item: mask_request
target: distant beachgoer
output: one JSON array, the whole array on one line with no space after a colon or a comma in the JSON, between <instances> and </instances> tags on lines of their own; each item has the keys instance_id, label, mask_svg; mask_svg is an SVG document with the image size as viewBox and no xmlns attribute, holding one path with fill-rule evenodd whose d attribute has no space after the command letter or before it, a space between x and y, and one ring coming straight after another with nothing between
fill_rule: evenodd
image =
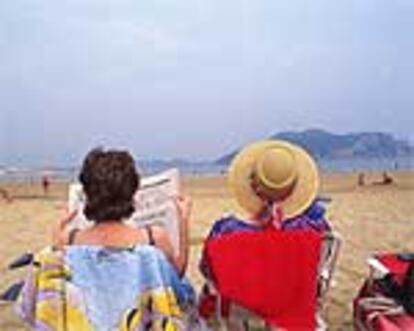
<instances>
[{"instance_id":1,"label":"distant beachgoer","mask_svg":"<svg viewBox=\"0 0 414 331\"><path fill-rule=\"evenodd\" d=\"M0 194L4 200L8 202L12 202L12 199L7 190L4 189L0 187Z\"/></svg>"},{"instance_id":2,"label":"distant beachgoer","mask_svg":"<svg viewBox=\"0 0 414 331\"><path fill-rule=\"evenodd\" d=\"M389 172L385 171L382 174L382 179L373 183L375 185L390 185L394 183L394 180L392 176L387 173Z\"/></svg>"},{"instance_id":3,"label":"distant beachgoer","mask_svg":"<svg viewBox=\"0 0 414 331\"><path fill-rule=\"evenodd\" d=\"M50 185L50 180L48 176L44 175L42 178L42 184L43 192L46 196L48 194Z\"/></svg>"},{"instance_id":4,"label":"distant beachgoer","mask_svg":"<svg viewBox=\"0 0 414 331\"><path fill-rule=\"evenodd\" d=\"M394 181L392 177L385 171L384 170L382 177L383 175L382 184L384 185L388 185L393 183Z\"/></svg>"},{"instance_id":5,"label":"distant beachgoer","mask_svg":"<svg viewBox=\"0 0 414 331\"><path fill-rule=\"evenodd\" d=\"M358 186L364 186L365 184L365 174L362 172L358 174Z\"/></svg>"}]
</instances>

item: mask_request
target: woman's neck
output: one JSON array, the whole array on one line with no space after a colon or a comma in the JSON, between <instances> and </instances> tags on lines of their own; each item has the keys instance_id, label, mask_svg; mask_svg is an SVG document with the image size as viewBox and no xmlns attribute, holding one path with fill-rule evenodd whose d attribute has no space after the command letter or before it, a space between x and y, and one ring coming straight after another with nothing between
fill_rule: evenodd
<instances>
[{"instance_id":1,"label":"woman's neck","mask_svg":"<svg viewBox=\"0 0 414 331\"><path fill-rule=\"evenodd\" d=\"M118 220L106 220L104 221L96 222L91 228L98 230L102 230L111 229L111 230L125 227L125 224L122 222Z\"/></svg>"},{"instance_id":2,"label":"woman's neck","mask_svg":"<svg viewBox=\"0 0 414 331\"><path fill-rule=\"evenodd\" d=\"M82 234L79 236L78 240L80 244L96 245L113 246L122 246L120 247L129 246L140 242L144 242L143 238L142 233L118 220L107 220L96 223Z\"/></svg>"},{"instance_id":3,"label":"woman's neck","mask_svg":"<svg viewBox=\"0 0 414 331\"><path fill-rule=\"evenodd\" d=\"M259 218L256 218L258 217L253 215L246 219L245 222L250 224L253 225L260 227L264 227L265 226L267 222L266 221Z\"/></svg>"}]
</instances>

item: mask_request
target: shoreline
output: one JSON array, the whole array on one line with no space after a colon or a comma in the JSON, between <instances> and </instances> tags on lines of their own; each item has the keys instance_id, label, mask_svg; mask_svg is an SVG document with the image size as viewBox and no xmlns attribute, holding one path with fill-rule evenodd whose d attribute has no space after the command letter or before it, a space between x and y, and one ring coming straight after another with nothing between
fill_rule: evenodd
<instances>
[{"instance_id":1,"label":"shoreline","mask_svg":"<svg viewBox=\"0 0 414 331\"><path fill-rule=\"evenodd\" d=\"M358 185L358 175L363 172L322 172L320 176L320 192L322 195L336 192L347 192L357 190L371 190L386 189L391 187L403 190L414 190L414 170L400 170L387 172L393 179L393 183L389 185L381 185L382 171L369 171L364 172L364 185ZM68 185L73 182L66 180L55 180L51 179L51 183L48 194L44 194L40 180L36 181L32 180L28 181L0 181L0 189L3 196L7 195L14 199L60 200L64 202L67 198ZM192 175L181 175L181 180L184 191L188 191L191 196L192 187L201 185L210 188L208 189L216 188L220 191L227 191L226 174ZM0 195L0 204L3 199Z\"/></svg>"},{"instance_id":2,"label":"shoreline","mask_svg":"<svg viewBox=\"0 0 414 331\"><path fill-rule=\"evenodd\" d=\"M400 169L394 170L386 169L364 170L365 169L347 170L323 170L319 169L319 171L321 178L325 177L336 176L354 176L360 173L363 173L371 175L380 175L385 171L390 174L399 175L409 175L414 174L414 169ZM181 178L185 179L198 178L210 178L225 177L227 173L187 173L183 172L185 173L180 173ZM0 184L27 183L39 183L42 177L33 177L29 179L24 180L20 179L11 179L3 178L2 179L0 175ZM54 178L52 175L51 178L55 183L65 184L73 182L72 180L65 178ZM143 175L146 175L145 171Z\"/></svg>"}]
</instances>

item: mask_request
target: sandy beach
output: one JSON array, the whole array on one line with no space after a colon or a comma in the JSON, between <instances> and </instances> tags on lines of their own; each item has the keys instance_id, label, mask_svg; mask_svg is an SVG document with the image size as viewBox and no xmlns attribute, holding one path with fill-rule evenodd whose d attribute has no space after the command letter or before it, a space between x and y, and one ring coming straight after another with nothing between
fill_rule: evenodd
<instances>
[{"instance_id":1,"label":"sandy beach","mask_svg":"<svg viewBox=\"0 0 414 331\"><path fill-rule=\"evenodd\" d=\"M394 184L386 186L370 184L380 179L380 173L369 173L366 177L366 186L357 187L357 174L323 174L321 195L331 198L332 202L328 206L328 217L336 231L341 235L343 242L335 274L335 283L329 294L326 315L331 330L352 330L352 300L368 271L364 261L372 253L380 251L414 251L414 172L397 172L392 174L396 180ZM7 190L15 200L10 203L0 199L0 268L1 272L0 283L0 290L4 290L14 280L22 276L22 271L6 272L5 268L12 259L27 251L36 251L49 243L51 224L61 215L66 200L67 183L52 183L48 196L43 195L40 183L24 184L6 184L2 183L1 187ZM241 212L227 190L224 177L188 177L183 179L185 191L193 198L194 206L191 228L191 257L188 275L195 285L199 286L202 281L197 269L202 241L213 221L225 213L237 211ZM9 305L0 305L0 330L4 331L27 330L14 315Z\"/></svg>"}]
</instances>

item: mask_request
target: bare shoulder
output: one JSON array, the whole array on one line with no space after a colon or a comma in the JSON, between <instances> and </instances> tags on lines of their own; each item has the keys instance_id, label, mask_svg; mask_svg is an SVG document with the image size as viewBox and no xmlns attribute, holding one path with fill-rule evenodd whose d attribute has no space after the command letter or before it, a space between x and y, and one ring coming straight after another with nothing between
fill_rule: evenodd
<instances>
[{"instance_id":1,"label":"bare shoulder","mask_svg":"<svg viewBox=\"0 0 414 331\"><path fill-rule=\"evenodd\" d=\"M77 231L76 236L73 236L71 244L81 244L104 245L120 246L127 245L142 244L147 243L147 235L143 229L139 229L130 227L125 227L119 228L115 230L109 231L99 231L94 227L88 229Z\"/></svg>"},{"instance_id":2,"label":"bare shoulder","mask_svg":"<svg viewBox=\"0 0 414 331\"><path fill-rule=\"evenodd\" d=\"M152 225L151 228L153 235L155 241L160 240L162 241L169 240L168 233L164 227L159 225Z\"/></svg>"},{"instance_id":3,"label":"bare shoulder","mask_svg":"<svg viewBox=\"0 0 414 331\"><path fill-rule=\"evenodd\" d=\"M162 249L168 256L172 257L174 256L174 252L172 244L169 237L168 233L164 227L156 225L155 225L151 227L153 238L155 245Z\"/></svg>"}]
</instances>

